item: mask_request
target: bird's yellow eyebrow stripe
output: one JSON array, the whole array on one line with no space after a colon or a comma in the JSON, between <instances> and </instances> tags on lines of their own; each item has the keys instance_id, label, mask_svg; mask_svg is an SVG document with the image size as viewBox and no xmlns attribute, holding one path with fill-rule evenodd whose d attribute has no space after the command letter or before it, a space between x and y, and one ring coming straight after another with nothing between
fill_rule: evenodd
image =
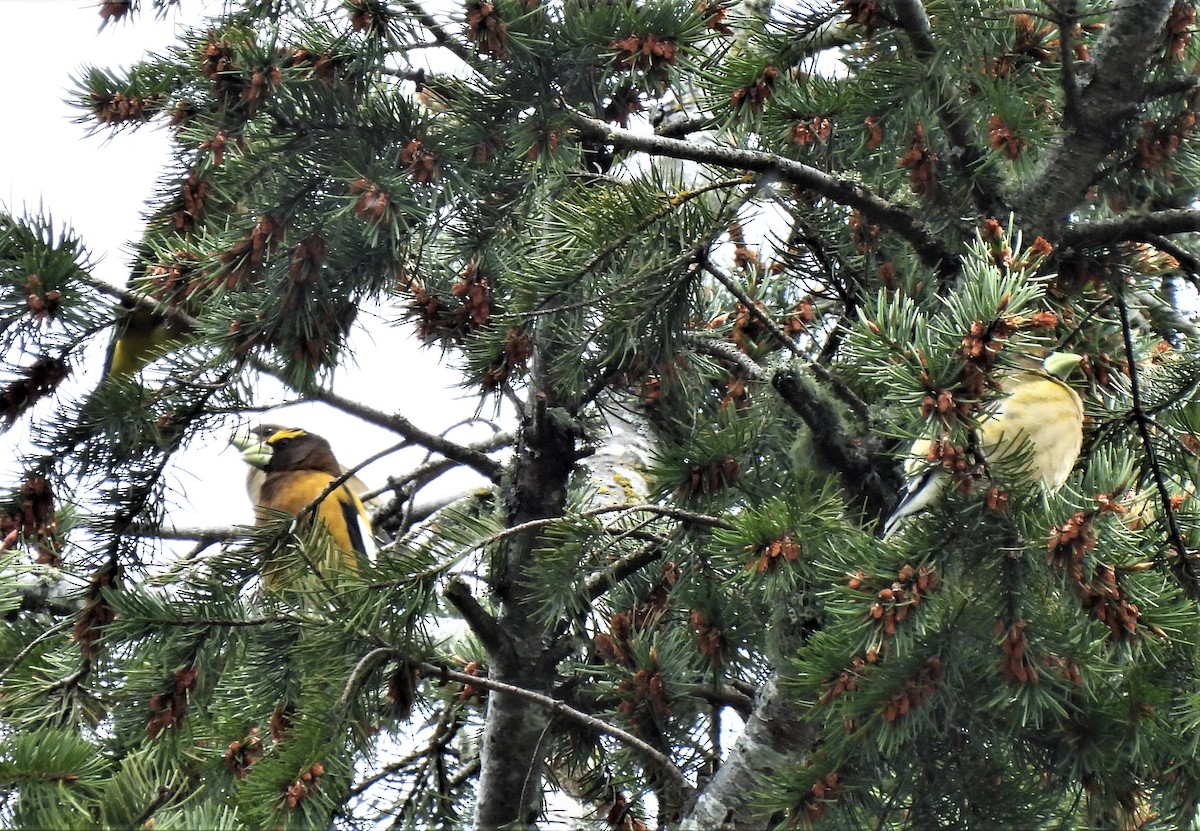
<instances>
[{"instance_id":1,"label":"bird's yellow eyebrow stripe","mask_svg":"<svg viewBox=\"0 0 1200 831\"><path fill-rule=\"evenodd\" d=\"M293 428L279 430L269 436L266 440L267 443L273 443L278 441L298 438L307 434L305 430Z\"/></svg>"}]
</instances>

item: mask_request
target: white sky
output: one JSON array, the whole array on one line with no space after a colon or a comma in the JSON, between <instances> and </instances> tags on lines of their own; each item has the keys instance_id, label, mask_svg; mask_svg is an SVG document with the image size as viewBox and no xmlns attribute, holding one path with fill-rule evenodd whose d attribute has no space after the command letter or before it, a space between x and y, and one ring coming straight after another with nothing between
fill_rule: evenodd
<instances>
[{"instance_id":1,"label":"white sky","mask_svg":"<svg viewBox=\"0 0 1200 831\"><path fill-rule=\"evenodd\" d=\"M101 31L96 0L0 0L0 105L4 126L0 131L0 204L14 212L46 210L58 224L68 223L84 240L98 264L95 275L118 286L126 284L132 242L141 235L141 207L169 158L167 132L157 127L88 137L86 126L72 123L80 114L67 103L73 82L86 65L110 68L130 66L148 51L161 51L171 42L176 23L201 20L203 8L220 8L213 0L181 0L182 9L156 21L148 0L137 20L111 24ZM386 412L398 412L431 433L474 414L479 399L448 387L456 379L438 366L438 349L418 349L405 328L389 326L377 320L351 338L356 364L335 376L334 391ZM242 487L244 466L223 435L213 436L204 447L188 448L179 458L171 521L178 526L214 525L253 521ZM329 437L340 460L348 466L398 441L399 437L316 405L302 405L262 416L262 420L304 427ZM382 485L386 475L400 473L423 461L423 453L411 453L372 465L362 476L370 485ZM106 342L102 337L80 383L95 383ZM485 438L487 429L459 430L450 437L463 442ZM462 481L442 489L462 489Z\"/></svg>"},{"instance_id":2,"label":"white sky","mask_svg":"<svg viewBox=\"0 0 1200 831\"><path fill-rule=\"evenodd\" d=\"M97 274L112 283L124 285L128 258L120 247L137 233L141 199L152 189L157 173L168 159L165 133L158 129L124 134L109 142L101 134L88 138L84 126L70 123L80 113L67 104L72 75L81 75L83 65L129 66L147 49L160 49L170 41L172 21L155 21L152 15L143 16L137 25L109 25L103 33L97 31L100 20L95 2L79 0L0 0L0 111L5 113L6 130L0 131L0 200L11 209L46 207L56 220L68 220L88 241L94 253L105 255Z\"/></svg>"}]
</instances>

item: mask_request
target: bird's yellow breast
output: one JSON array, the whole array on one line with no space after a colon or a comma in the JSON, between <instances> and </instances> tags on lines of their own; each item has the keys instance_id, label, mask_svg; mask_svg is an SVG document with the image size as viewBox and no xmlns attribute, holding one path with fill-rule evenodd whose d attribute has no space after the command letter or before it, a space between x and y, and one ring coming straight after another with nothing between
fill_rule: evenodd
<instances>
[{"instance_id":1,"label":"bird's yellow breast","mask_svg":"<svg viewBox=\"0 0 1200 831\"><path fill-rule=\"evenodd\" d=\"M256 512L261 521L271 518L271 511L297 515L313 502L335 479L329 474L317 471L303 470L268 474L259 492L258 509L265 509ZM344 551L368 554L369 543L365 543L359 523L365 512L359 499L343 484L322 500L316 514L327 528L335 544Z\"/></svg>"},{"instance_id":2,"label":"bird's yellow breast","mask_svg":"<svg viewBox=\"0 0 1200 831\"><path fill-rule=\"evenodd\" d=\"M1082 444L1083 404L1077 393L1063 382L1045 375L1033 373L1021 373L1004 384L1008 395L997 402L993 411L981 422L979 430L980 446L989 463L999 466L1021 464L1021 470L1041 480L1049 490L1057 489L1066 481L1080 452Z\"/></svg>"},{"instance_id":3,"label":"bird's yellow breast","mask_svg":"<svg viewBox=\"0 0 1200 831\"><path fill-rule=\"evenodd\" d=\"M107 376L115 378L125 378L133 375L163 353L184 343L184 331L160 315L139 307L128 314L119 322L108 354L105 371Z\"/></svg>"}]
</instances>

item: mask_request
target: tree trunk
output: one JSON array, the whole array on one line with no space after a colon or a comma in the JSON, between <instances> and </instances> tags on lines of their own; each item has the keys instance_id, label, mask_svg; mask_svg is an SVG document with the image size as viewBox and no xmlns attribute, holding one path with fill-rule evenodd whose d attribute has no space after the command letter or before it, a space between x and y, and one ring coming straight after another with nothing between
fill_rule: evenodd
<instances>
[{"instance_id":1,"label":"tree trunk","mask_svg":"<svg viewBox=\"0 0 1200 831\"><path fill-rule=\"evenodd\" d=\"M481 764L476 806L476 829L523 828L532 826L541 807L543 788L542 755L550 715L543 707L512 695L494 692L489 696L481 750ZM539 531L531 530L513 536L493 560L490 578L492 593L501 607L492 636L481 636L489 655L489 677L543 694L551 694L555 669L564 652L551 629L536 620L536 601L531 595L528 573L537 549ZM509 481L505 485L510 527L563 514L568 480L576 460L574 424L564 411L541 406L524 427Z\"/></svg>"},{"instance_id":2,"label":"tree trunk","mask_svg":"<svg viewBox=\"0 0 1200 831\"><path fill-rule=\"evenodd\" d=\"M777 676L773 675L764 685L755 708L744 729L722 766L682 818L679 829L686 831L762 831L775 825L775 820L756 808L756 794L766 789L769 779L784 769L805 763L816 733L816 729L801 720L803 709L792 700L788 691L779 685Z\"/></svg>"}]
</instances>

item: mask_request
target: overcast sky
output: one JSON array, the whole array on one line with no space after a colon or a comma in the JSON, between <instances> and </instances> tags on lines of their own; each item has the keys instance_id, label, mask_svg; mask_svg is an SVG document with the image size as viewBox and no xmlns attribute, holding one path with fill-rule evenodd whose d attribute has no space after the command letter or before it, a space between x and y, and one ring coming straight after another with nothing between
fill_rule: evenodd
<instances>
[{"instance_id":1,"label":"overcast sky","mask_svg":"<svg viewBox=\"0 0 1200 831\"><path fill-rule=\"evenodd\" d=\"M124 285L129 257L123 245L138 229L141 202L167 158L166 132L157 128L127 132L109 141L104 134L88 137L85 125L71 123L81 114L67 103L74 76L82 74L83 65L130 66L147 50L162 50L170 40L177 14L162 22L146 14L134 25L111 25L100 33L97 3L80 0L0 0L0 107L6 127L0 134L0 201L14 211L43 205L57 221L69 221L103 259L97 273L111 282ZM194 11L200 7L194 0L186 5Z\"/></svg>"},{"instance_id":2,"label":"overcast sky","mask_svg":"<svg viewBox=\"0 0 1200 831\"><path fill-rule=\"evenodd\" d=\"M73 123L80 113L68 104L74 82L85 66L128 67L149 51L162 51L172 41L176 25L202 20L204 8L220 8L210 0L181 0L182 9L156 21L152 12L99 30L100 19L95 0L0 0L0 112L5 126L0 132L0 204L15 213L46 211L59 223L69 224L85 241L98 264L94 274L111 283L124 286L128 276L131 242L140 236L142 205L169 158L167 131L159 127L88 136L86 125ZM370 320L369 311L359 320L367 324L351 338L356 365L335 376L334 391L387 412L400 412L424 429L435 431L474 414L478 400L448 386L455 378L437 370L438 349L418 349L405 328ZM214 436L202 447L189 447L176 464L172 520L180 527L250 521L251 513L241 488L244 467L223 436ZM262 419L305 427L331 438L340 461L350 465L398 441L392 434L314 405L303 405L267 415ZM364 478L373 485L422 461L418 452L368 467ZM106 342L98 339L92 362L78 374L81 383L95 383ZM460 431L450 436L465 442L486 433Z\"/></svg>"}]
</instances>

